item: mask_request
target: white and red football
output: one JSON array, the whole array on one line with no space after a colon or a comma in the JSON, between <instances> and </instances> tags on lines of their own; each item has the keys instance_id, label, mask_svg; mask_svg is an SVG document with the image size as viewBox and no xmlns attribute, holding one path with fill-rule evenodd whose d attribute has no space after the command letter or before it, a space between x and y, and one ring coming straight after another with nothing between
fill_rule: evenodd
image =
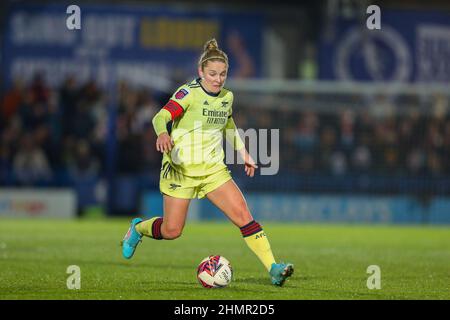
<instances>
[{"instance_id":1,"label":"white and red football","mask_svg":"<svg viewBox=\"0 0 450 320\"><path fill-rule=\"evenodd\" d=\"M233 273L231 265L229 261L225 257L218 255L211 255L201 261L197 269L197 278L199 282L203 287L208 288L222 288L227 286L231 282Z\"/></svg>"}]
</instances>

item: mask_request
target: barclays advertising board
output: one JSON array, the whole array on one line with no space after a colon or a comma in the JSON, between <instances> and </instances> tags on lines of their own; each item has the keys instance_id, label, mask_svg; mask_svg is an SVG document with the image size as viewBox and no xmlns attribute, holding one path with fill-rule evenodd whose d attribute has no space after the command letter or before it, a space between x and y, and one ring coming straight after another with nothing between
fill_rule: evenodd
<instances>
[{"instance_id":1,"label":"barclays advertising board","mask_svg":"<svg viewBox=\"0 0 450 320\"><path fill-rule=\"evenodd\" d=\"M238 13L215 9L200 9L195 11L184 7L116 5L94 5L80 4L80 29L70 30L65 23L70 15L66 11L66 6L62 4L28 4L22 2L9 5L2 50L3 77L8 85L17 76L27 81L36 71L45 72L49 85L59 85L68 74L74 74L81 81L94 78L103 86L112 77L148 85L156 89L165 90L170 89L170 80L175 77L184 78L192 78L196 73L197 61L206 40L215 37L230 57L230 76L258 76L257 69L241 65L245 63L260 64L263 21L263 16L255 11L251 13ZM251 74L241 74L246 70L251 70Z\"/></svg>"}]
</instances>

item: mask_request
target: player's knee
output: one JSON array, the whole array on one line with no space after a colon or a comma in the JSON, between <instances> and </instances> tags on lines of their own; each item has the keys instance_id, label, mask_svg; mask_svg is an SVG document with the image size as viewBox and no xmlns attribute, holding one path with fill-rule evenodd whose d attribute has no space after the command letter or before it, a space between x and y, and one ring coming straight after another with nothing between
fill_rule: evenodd
<instances>
[{"instance_id":1,"label":"player's knee","mask_svg":"<svg viewBox=\"0 0 450 320\"><path fill-rule=\"evenodd\" d=\"M163 235L164 239L168 240L172 240L176 239L180 237L182 233L182 229L178 228L165 228L163 231Z\"/></svg>"},{"instance_id":2,"label":"player's knee","mask_svg":"<svg viewBox=\"0 0 450 320\"><path fill-rule=\"evenodd\" d=\"M247 207L246 205L236 208L235 213L235 219L238 225L241 226L247 225L249 223L253 220L253 218L250 212Z\"/></svg>"}]
</instances>

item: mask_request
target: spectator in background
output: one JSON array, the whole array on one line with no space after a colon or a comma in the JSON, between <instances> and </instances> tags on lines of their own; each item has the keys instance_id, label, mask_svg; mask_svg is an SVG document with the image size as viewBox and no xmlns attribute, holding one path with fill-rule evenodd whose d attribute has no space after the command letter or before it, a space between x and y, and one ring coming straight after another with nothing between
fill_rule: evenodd
<instances>
[{"instance_id":1,"label":"spectator in background","mask_svg":"<svg viewBox=\"0 0 450 320\"><path fill-rule=\"evenodd\" d=\"M226 41L228 49L230 55L233 55L233 60L236 61L236 67L233 68L236 70L233 70L232 77L239 79L240 78L250 78L255 76L255 66L254 62L249 54L244 42L238 31L235 31L228 34Z\"/></svg>"},{"instance_id":2,"label":"spectator in background","mask_svg":"<svg viewBox=\"0 0 450 320\"><path fill-rule=\"evenodd\" d=\"M159 111L159 105L150 91L145 89L140 89L136 103L137 105L137 110L134 118L131 124L131 133L139 137L135 137L136 142L140 144L139 146L132 146L141 150L139 165L140 169L147 171L151 171L160 166L160 158L159 154L154 152L154 146L156 143L156 135L153 130L152 121L153 116ZM123 150L126 155L136 151ZM126 144L121 147L127 148Z\"/></svg>"},{"instance_id":3,"label":"spectator in background","mask_svg":"<svg viewBox=\"0 0 450 320\"><path fill-rule=\"evenodd\" d=\"M398 144L399 150L402 155L406 155L409 149L410 150L411 149L411 145L414 143L412 139L414 132L414 124L412 120L408 118L404 118L399 121L398 129L397 127L398 133Z\"/></svg>"},{"instance_id":4,"label":"spectator in background","mask_svg":"<svg viewBox=\"0 0 450 320\"><path fill-rule=\"evenodd\" d=\"M234 117L236 124L238 128L247 128L249 127L248 122L249 124L248 115L244 112L236 112L236 116L235 114ZM237 108L239 108L238 106Z\"/></svg>"},{"instance_id":5,"label":"spectator in background","mask_svg":"<svg viewBox=\"0 0 450 320\"><path fill-rule=\"evenodd\" d=\"M31 106L26 106L27 109L22 118L23 128L28 131L33 131L38 128L42 126L49 126L49 116L48 107L45 103L36 102L29 105Z\"/></svg>"},{"instance_id":6,"label":"spectator in background","mask_svg":"<svg viewBox=\"0 0 450 320\"><path fill-rule=\"evenodd\" d=\"M32 102L34 103L38 103L47 104L49 100L50 96L50 89L47 85L45 80L45 76L43 72L37 72L34 76L33 80L31 84L30 89L32 96Z\"/></svg>"},{"instance_id":7,"label":"spectator in background","mask_svg":"<svg viewBox=\"0 0 450 320\"><path fill-rule=\"evenodd\" d=\"M318 130L320 125L318 115L312 111L305 111L300 117L295 131L293 135L293 143L297 150L298 159L297 157L295 169L302 173L309 173L313 172L315 168L317 155L316 153L319 142L319 134Z\"/></svg>"},{"instance_id":8,"label":"spectator in background","mask_svg":"<svg viewBox=\"0 0 450 320\"><path fill-rule=\"evenodd\" d=\"M95 127L95 120L92 115L89 102L84 100L78 101L76 114L72 120L73 123L72 130L69 134L73 136L77 139L86 139L90 140L92 138L92 134Z\"/></svg>"},{"instance_id":9,"label":"spectator in background","mask_svg":"<svg viewBox=\"0 0 450 320\"><path fill-rule=\"evenodd\" d=\"M90 89L92 93L88 93L92 96L88 99L89 111L89 116L92 121L92 127L90 130L90 141L91 150L95 156L100 159L105 159L106 151L104 147L106 143L107 132L108 128L108 120L107 100L104 92L100 90L94 82Z\"/></svg>"},{"instance_id":10,"label":"spectator in background","mask_svg":"<svg viewBox=\"0 0 450 320\"><path fill-rule=\"evenodd\" d=\"M387 148L386 148L384 152L384 165L383 163L384 168L383 170L385 174L392 175L398 174L399 172L398 167L399 161L399 157L398 150L391 146Z\"/></svg>"},{"instance_id":11,"label":"spectator in background","mask_svg":"<svg viewBox=\"0 0 450 320\"><path fill-rule=\"evenodd\" d=\"M446 174L450 174L450 119L448 119L444 127L443 132L444 130L443 154L442 156L444 160L444 169Z\"/></svg>"},{"instance_id":12,"label":"spectator in background","mask_svg":"<svg viewBox=\"0 0 450 320\"><path fill-rule=\"evenodd\" d=\"M444 146L444 127L443 114L438 117L437 118L435 114L428 123L425 139L426 160L427 166L427 173L433 176L438 176L443 173L444 169L441 157L445 155Z\"/></svg>"},{"instance_id":13,"label":"spectator in background","mask_svg":"<svg viewBox=\"0 0 450 320\"><path fill-rule=\"evenodd\" d=\"M13 83L13 85L11 89L7 91L5 95L2 100L0 116L0 125L4 126L18 111L24 97L24 87L23 83L21 79L16 79Z\"/></svg>"},{"instance_id":14,"label":"spectator in background","mask_svg":"<svg viewBox=\"0 0 450 320\"><path fill-rule=\"evenodd\" d=\"M330 169L332 174L335 175L343 175L347 173L348 171L348 163L346 155L341 151L336 150L338 151L333 152L330 158Z\"/></svg>"},{"instance_id":15,"label":"spectator in background","mask_svg":"<svg viewBox=\"0 0 450 320\"><path fill-rule=\"evenodd\" d=\"M9 179L10 172L12 171L11 155L11 151L9 146L6 143L0 142L0 185L6 184Z\"/></svg>"},{"instance_id":16,"label":"spectator in background","mask_svg":"<svg viewBox=\"0 0 450 320\"><path fill-rule=\"evenodd\" d=\"M273 128L273 125L272 120L274 116L269 113L269 111L264 112L258 113L257 119L257 123L256 127L259 129L268 129Z\"/></svg>"},{"instance_id":17,"label":"spectator in background","mask_svg":"<svg viewBox=\"0 0 450 320\"><path fill-rule=\"evenodd\" d=\"M20 147L13 160L13 167L14 173L19 183L23 185L30 185L41 182L50 180L52 174L48 160L43 150L36 145L32 133L25 133L20 140Z\"/></svg>"},{"instance_id":18,"label":"spectator in background","mask_svg":"<svg viewBox=\"0 0 450 320\"><path fill-rule=\"evenodd\" d=\"M357 145L352 153L352 166L354 171L362 173L368 173L372 165L373 160L371 151L369 147L369 143L370 139L367 135L363 135L363 136L359 145Z\"/></svg>"},{"instance_id":19,"label":"spectator in background","mask_svg":"<svg viewBox=\"0 0 450 320\"><path fill-rule=\"evenodd\" d=\"M317 79L318 73L318 69L316 53L316 49L313 43L307 42L304 48L304 54L299 64L299 78L302 80L313 81Z\"/></svg>"},{"instance_id":20,"label":"spectator in background","mask_svg":"<svg viewBox=\"0 0 450 320\"><path fill-rule=\"evenodd\" d=\"M423 173L425 169L425 163L426 159L425 152L420 147L416 147L408 153L406 160L408 170L410 175L419 175Z\"/></svg>"},{"instance_id":21,"label":"spectator in background","mask_svg":"<svg viewBox=\"0 0 450 320\"><path fill-rule=\"evenodd\" d=\"M21 103L19 107L18 114L23 130L30 132L42 125L46 125L48 120L48 115L47 104L43 102L36 101L35 95L31 88L25 89L23 98Z\"/></svg>"},{"instance_id":22,"label":"spectator in background","mask_svg":"<svg viewBox=\"0 0 450 320\"><path fill-rule=\"evenodd\" d=\"M142 137L139 131L136 130L139 96L137 91L127 87L123 92L123 95L120 100L119 113L117 120L117 126L118 156L118 168L121 173L138 173L141 169L141 152L142 154L141 145L142 145L141 141Z\"/></svg>"},{"instance_id":23,"label":"spectator in background","mask_svg":"<svg viewBox=\"0 0 450 320\"><path fill-rule=\"evenodd\" d=\"M19 138L22 132L22 126L19 117L13 117L7 124L0 132L0 136L1 138L0 143L6 145L9 149L11 151L11 155L15 153L17 151Z\"/></svg>"},{"instance_id":24,"label":"spectator in background","mask_svg":"<svg viewBox=\"0 0 450 320\"><path fill-rule=\"evenodd\" d=\"M336 149L336 131L332 126L328 125L322 130L320 137L320 144L319 161L320 169L329 172L331 168L331 162L332 156Z\"/></svg>"},{"instance_id":25,"label":"spectator in background","mask_svg":"<svg viewBox=\"0 0 450 320\"><path fill-rule=\"evenodd\" d=\"M438 177L442 175L443 171L443 165L441 159L441 158L437 152L429 152L427 155L427 173L431 175L432 176Z\"/></svg>"},{"instance_id":26,"label":"spectator in background","mask_svg":"<svg viewBox=\"0 0 450 320\"><path fill-rule=\"evenodd\" d=\"M297 128L294 134L293 141L296 146L301 152L312 153L316 147L318 143L318 135L319 119L316 113L312 111L306 111L303 116L301 116L298 122Z\"/></svg>"},{"instance_id":27,"label":"spectator in background","mask_svg":"<svg viewBox=\"0 0 450 320\"><path fill-rule=\"evenodd\" d=\"M118 141L119 145L118 152L118 164L119 172L124 173L139 173L142 168L142 135L140 134L130 133L129 128L123 127L121 130L124 134L120 136ZM119 126L127 126L126 122Z\"/></svg>"},{"instance_id":28,"label":"spectator in background","mask_svg":"<svg viewBox=\"0 0 450 320\"><path fill-rule=\"evenodd\" d=\"M434 102L433 100L432 111L432 115L435 120L445 120L446 115L447 117L449 106L450 108L449 102L449 98L441 94L436 94L438 95L433 96Z\"/></svg>"},{"instance_id":29,"label":"spectator in background","mask_svg":"<svg viewBox=\"0 0 450 320\"><path fill-rule=\"evenodd\" d=\"M106 116L105 108L102 99L102 95L101 91L94 80L90 80L85 85L81 87L79 95L79 100L77 104L75 118L76 118L74 130L75 136L79 138L91 138L97 121L101 118Z\"/></svg>"},{"instance_id":30,"label":"spectator in background","mask_svg":"<svg viewBox=\"0 0 450 320\"><path fill-rule=\"evenodd\" d=\"M159 108L159 104L155 100L150 92L144 89L140 89L138 92L138 96L136 102L136 107L137 105L135 116L132 122L131 126L134 133L143 133L148 128L152 126L152 119L154 115L158 112Z\"/></svg>"},{"instance_id":31,"label":"spectator in background","mask_svg":"<svg viewBox=\"0 0 450 320\"><path fill-rule=\"evenodd\" d=\"M77 141L73 135L68 135L63 138L62 143L60 154L62 164L64 169L67 168L71 167L75 161L75 159L76 141Z\"/></svg>"},{"instance_id":32,"label":"spectator in background","mask_svg":"<svg viewBox=\"0 0 450 320\"><path fill-rule=\"evenodd\" d=\"M95 177L99 175L100 164L97 158L92 154L91 149L89 143L85 140L79 140L75 146L75 151L73 159L69 165L69 172L73 178L78 179L88 177Z\"/></svg>"},{"instance_id":33,"label":"spectator in background","mask_svg":"<svg viewBox=\"0 0 450 320\"><path fill-rule=\"evenodd\" d=\"M383 151L384 155L383 163L385 172L388 174L395 174L399 173L399 155L397 146L398 146L398 128L396 119L394 115L389 115L384 119L383 123L380 127L380 131L377 132L381 135L381 147Z\"/></svg>"},{"instance_id":34,"label":"spectator in background","mask_svg":"<svg viewBox=\"0 0 450 320\"><path fill-rule=\"evenodd\" d=\"M80 92L77 86L75 77L73 75L69 75L65 80L63 84L59 89L59 101L61 113L62 121L63 134L66 135L73 131L73 119L75 118L77 111L77 103L79 98Z\"/></svg>"},{"instance_id":35,"label":"spectator in background","mask_svg":"<svg viewBox=\"0 0 450 320\"><path fill-rule=\"evenodd\" d=\"M440 124L437 120L432 120L428 122L428 126L425 138L426 140L426 146L430 149L438 149L442 148L444 140L443 133L441 130Z\"/></svg>"},{"instance_id":36,"label":"spectator in background","mask_svg":"<svg viewBox=\"0 0 450 320\"><path fill-rule=\"evenodd\" d=\"M355 134L354 129L355 115L353 111L347 109L340 113L340 146L344 151L348 153L354 148L355 142Z\"/></svg>"},{"instance_id":37,"label":"spectator in background","mask_svg":"<svg viewBox=\"0 0 450 320\"><path fill-rule=\"evenodd\" d=\"M395 111L394 105L392 103L392 97L387 96L382 94L379 94L374 98L369 107L371 111L373 117L375 117L375 120L381 120L385 118L386 117L393 116Z\"/></svg>"},{"instance_id":38,"label":"spectator in background","mask_svg":"<svg viewBox=\"0 0 450 320\"><path fill-rule=\"evenodd\" d=\"M142 169L146 171L151 172L160 166L161 159L159 154L154 152L154 146L156 145L156 141L157 137L152 127L149 126L144 129L143 132L140 149L141 149L141 157Z\"/></svg>"}]
</instances>

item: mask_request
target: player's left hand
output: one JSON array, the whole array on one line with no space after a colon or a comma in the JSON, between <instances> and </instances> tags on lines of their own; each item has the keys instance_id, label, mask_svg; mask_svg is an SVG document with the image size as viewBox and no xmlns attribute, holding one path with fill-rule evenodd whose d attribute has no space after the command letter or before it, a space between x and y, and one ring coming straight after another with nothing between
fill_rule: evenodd
<instances>
[{"instance_id":1,"label":"player's left hand","mask_svg":"<svg viewBox=\"0 0 450 320\"><path fill-rule=\"evenodd\" d=\"M253 177L255 171L258 167L254 161L249 154L248 156L245 160L245 171L248 176Z\"/></svg>"},{"instance_id":2,"label":"player's left hand","mask_svg":"<svg viewBox=\"0 0 450 320\"><path fill-rule=\"evenodd\" d=\"M253 177L254 175L255 169L259 168L258 167L256 164L256 163L251 156L247 151L245 147L241 149L240 148L239 152L241 156L244 161L245 171L248 176Z\"/></svg>"}]
</instances>

